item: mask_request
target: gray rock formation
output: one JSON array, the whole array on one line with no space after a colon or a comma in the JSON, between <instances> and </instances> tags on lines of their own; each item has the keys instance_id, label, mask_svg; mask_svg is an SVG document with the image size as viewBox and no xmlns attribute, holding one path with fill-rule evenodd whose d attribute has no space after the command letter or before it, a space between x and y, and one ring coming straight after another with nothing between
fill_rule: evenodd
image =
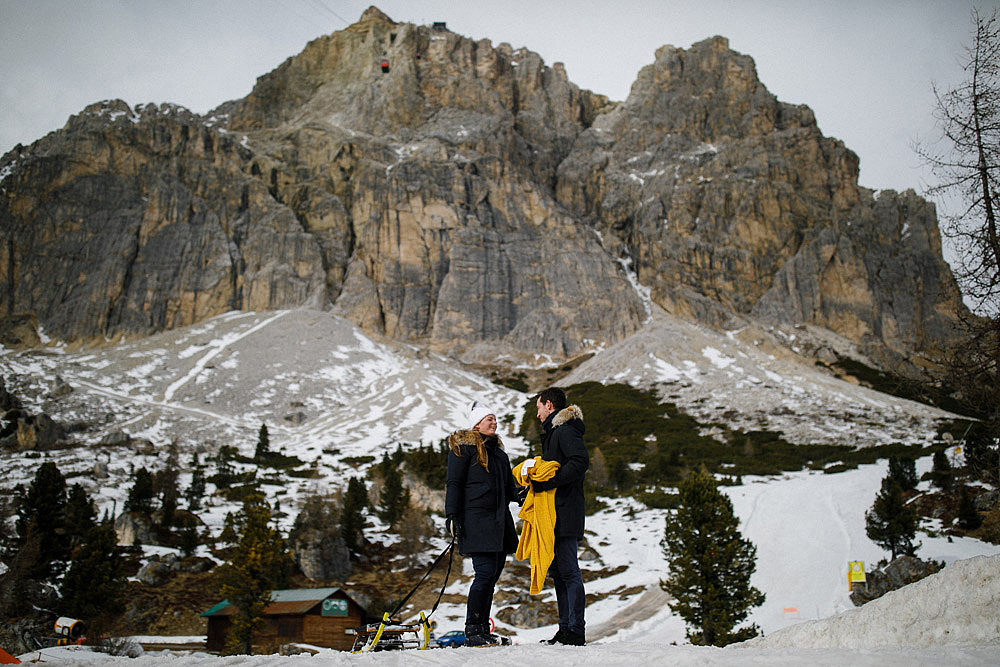
<instances>
[{"instance_id":1,"label":"gray rock formation","mask_svg":"<svg viewBox=\"0 0 1000 667\"><path fill-rule=\"evenodd\" d=\"M866 582L862 584L854 584L849 598L858 607L891 591L896 590L926 577L939 571L944 567L943 563L932 561L924 561L913 556L899 556L883 568L866 573Z\"/></svg>"},{"instance_id":2,"label":"gray rock formation","mask_svg":"<svg viewBox=\"0 0 1000 667\"><path fill-rule=\"evenodd\" d=\"M115 529L118 546L134 546L144 544L154 544L156 540L153 528L148 520L139 513L135 512L124 512L115 518Z\"/></svg>"},{"instance_id":3,"label":"gray rock formation","mask_svg":"<svg viewBox=\"0 0 1000 667\"><path fill-rule=\"evenodd\" d=\"M872 358L890 364L935 352L950 340L955 315L963 306L941 250L933 207L911 192L874 194L857 186L857 157L838 141L822 136L808 107L779 103L758 80L752 58L730 51L724 38L713 38L685 50L664 46L639 74L627 102L618 104L571 84L561 64L546 66L537 54L422 26L396 23L372 7L353 26L315 40L258 81L252 93L201 118L179 107L105 102L90 106L60 130L0 158L0 316L11 322L34 318L51 336L82 340L145 334L194 322L225 311L330 306L367 330L481 362L548 356L558 361L622 339L637 330L649 312L625 269L629 262L659 306L716 326L743 317L825 326L859 343Z\"/></svg>"},{"instance_id":4,"label":"gray rock formation","mask_svg":"<svg viewBox=\"0 0 1000 667\"><path fill-rule=\"evenodd\" d=\"M350 576L352 569L349 551L341 536L316 530L305 530L300 533L292 544L293 557L299 568L306 577L315 581L344 581Z\"/></svg>"}]
</instances>

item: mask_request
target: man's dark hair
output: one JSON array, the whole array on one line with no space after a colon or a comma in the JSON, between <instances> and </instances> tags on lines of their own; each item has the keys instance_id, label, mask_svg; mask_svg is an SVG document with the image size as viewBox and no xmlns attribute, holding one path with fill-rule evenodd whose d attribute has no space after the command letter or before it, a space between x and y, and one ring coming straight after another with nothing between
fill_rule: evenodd
<instances>
[{"instance_id":1,"label":"man's dark hair","mask_svg":"<svg viewBox=\"0 0 1000 667\"><path fill-rule=\"evenodd\" d=\"M557 412L563 409L567 406L567 399L563 390L556 387L550 387L540 392L536 398L540 403L551 402L555 411Z\"/></svg>"}]
</instances>

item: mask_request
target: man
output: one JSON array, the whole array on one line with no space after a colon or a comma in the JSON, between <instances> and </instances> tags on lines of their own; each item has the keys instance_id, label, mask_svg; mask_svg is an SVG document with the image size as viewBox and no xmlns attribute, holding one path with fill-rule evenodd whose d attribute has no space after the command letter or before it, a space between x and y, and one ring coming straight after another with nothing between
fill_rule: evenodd
<instances>
[{"instance_id":1,"label":"man","mask_svg":"<svg viewBox=\"0 0 1000 667\"><path fill-rule=\"evenodd\" d=\"M555 505L556 513L554 557L548 573L554 579L559 617L559 629L555 636L543 643L583 646L585 642L585 593L577 556L579 542L584 536L585 501L584 494L584 477L589 465L589 457L583 438L585 430L582 411L576 404L568 407L565 393L559 388L547 388L536 397L537 418L542 422L542 460L559 462L560 468L552 478L544 482L532 482L532 490L541 492L555 488Z\"/></svg>"}]
</instances>

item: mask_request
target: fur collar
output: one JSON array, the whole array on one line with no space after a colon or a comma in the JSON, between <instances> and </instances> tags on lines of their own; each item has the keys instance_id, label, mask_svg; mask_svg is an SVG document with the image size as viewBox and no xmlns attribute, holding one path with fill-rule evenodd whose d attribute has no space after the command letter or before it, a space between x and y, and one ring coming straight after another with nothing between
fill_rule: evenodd
<instances>
[{"instance_id":1,"label":"fur collar","mask_svg":"<svg viewBox=\"0 0 1000 667\"><path fill-rule=\"evenodd\" d=\"M583 415L582 410L575 404L567 407L557 413L552 422L552 427L555 428L575 419L583 421Z\"/></svg>"},{"instance_id":2,"label":"fur collar","mask_svg":"<svg viewBox=\"0 0 1000 667\"><path fill-rule=\"evenodd\" d=\"M458 430L449 435L448 439L448 443L454 450L461 446L478 446L484 442L484 437L480 432L470 429L468 430ZM498 446L502 447L502 440L497 436Z\"/></svg>"}]
</instances>

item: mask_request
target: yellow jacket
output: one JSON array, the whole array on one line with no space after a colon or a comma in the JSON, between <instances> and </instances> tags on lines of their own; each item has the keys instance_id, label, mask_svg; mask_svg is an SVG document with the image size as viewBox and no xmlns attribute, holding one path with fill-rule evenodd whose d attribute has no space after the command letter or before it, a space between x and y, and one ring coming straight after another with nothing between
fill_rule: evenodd
<instances>
[{"instance_id":1,"label":"yellow jacket","mask_svg":"<svg viewBox=\"0 0 1000 667\"><path fill-rule=\"evenodd\" d=\"M554 530L556 521L555 502L555 488L543 492L535 493L531 488L531 481L545 481L552 478L560 466L559 462L542 460L539 455L531 459L526 460L513 467L514 478L517 483L528 488L528 494L518 516L523 520L522 530L515 555L516 560L530 559L531 571L530 594L537 594L541 592L548 569L554 557Z\"/></svg>"}]
</instances>

